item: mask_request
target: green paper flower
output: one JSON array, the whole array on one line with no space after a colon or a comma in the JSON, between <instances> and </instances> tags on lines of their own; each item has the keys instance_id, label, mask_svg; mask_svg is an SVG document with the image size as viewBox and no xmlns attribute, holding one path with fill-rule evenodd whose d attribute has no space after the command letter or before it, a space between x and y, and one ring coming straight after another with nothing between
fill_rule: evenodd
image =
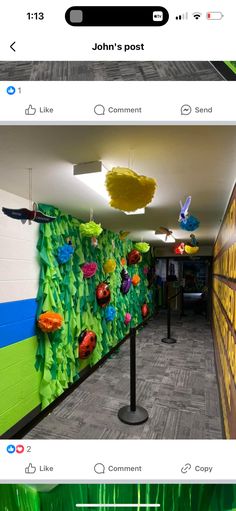
<instances>
[{"instance_id":1,"label":"green paper flower","mask_svg":"<svg viewBox=\"0 0 236 511\"><path fill-rule=\"evenodd\" d=\"M96 237L96 238L101 234L103 230L101 226L101 224L97 224L93 221L89 221L91 222L81 224L79 228L80 229L80 233L82 236L89 237Z\"/></svg>"},{"instance_id":2,"label":"green paper flower","mask_svg":"<svg viewBox=\"0 0 236 511\"><path fill-rule=\"evenodd\" d=\"M148 243L144 242L137 242L139 243L135 243L135 250L136 248L139 252L143 253L147 253L150 249L150 245Z\"/></svg>"}]
</instances>

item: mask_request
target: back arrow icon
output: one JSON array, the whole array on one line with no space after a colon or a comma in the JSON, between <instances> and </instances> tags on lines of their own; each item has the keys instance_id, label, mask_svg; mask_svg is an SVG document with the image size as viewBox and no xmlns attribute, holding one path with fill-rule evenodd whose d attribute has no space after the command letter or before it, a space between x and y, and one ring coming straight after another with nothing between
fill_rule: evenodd
<instances>
[{"instance_id":1,"label":"back arrow icon","mask_svg":"<svg viewBox=\"0 0 236 511\"><path fill-rule=\"evenodd\" d=\"M15 52L16 51L14 47L14 46L16 43L17 42L13 42L10 46L11 49Z\"/></svg>"}]
</instances>

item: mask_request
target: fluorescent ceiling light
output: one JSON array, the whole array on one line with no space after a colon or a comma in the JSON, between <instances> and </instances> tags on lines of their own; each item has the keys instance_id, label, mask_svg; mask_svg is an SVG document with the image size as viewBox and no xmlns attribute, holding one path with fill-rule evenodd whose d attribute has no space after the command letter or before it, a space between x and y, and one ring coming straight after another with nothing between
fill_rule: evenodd
<instances>
[{"instance_id":1,"label":"fluorescent ceiling light","mask_svg":"<svg viewBox=\"0 0 236 511\"><path fill-rule=\"evenodd\" d=\"M105 185L105 181L107 170L104 166L101 161L96 161L90 162L81 163L74 165L73 169L74 175L76 178L87 186L94 192L98 194L108 202L110 202L110 198ZM125 214L130 215L138 215L145 214L145 208L142 208L132 212L128 212L124 211Z\"/></svg>"},{"instance_id":2,"label":"fluorescent ceiling light","mask_svg":"<svg viewBox=\"0 0 236 511\"><path fill-rule=\"evenodd\" d=\"M87 186L93 191L99 195L103 198L108 202L110 201L109 195L106 189L105 183L105 179L107 171L101 162L101 171L97 171L96 166L97 165L93 165L95 169L93 173L90 169L88 173L80 174L74 174L76 178ZM79 164L78 166L74 165L74 172L76 168L77 167L82 164ZM94 162L94 164L97 164L97 162Z\"/></svg>"},{"instance_id":3,"label":"fluorescent ceiling light","mask_svg":"<svg viewBox=\"0 0 236 511\"><path fill-rule=\"evenodd\" d=\"M128 215L138 215L145 214L145 208L139 208L141 209L137 209L137 210L132 212L128 212L124 211L125 214Z\"/></svg>"},{"instance_id":4,"label":"fluorescent ceiling light","mask_svg":"<svg viewBox=\"0 0 236 511\"><path fill-rule=\"evenodd\" d=\"M174 236L170 235L168 236L165 234L160 234L156 235L157 238L158 239L166 243L174 243L175 241L175 240Z\"/></svg>"}]
</instances>

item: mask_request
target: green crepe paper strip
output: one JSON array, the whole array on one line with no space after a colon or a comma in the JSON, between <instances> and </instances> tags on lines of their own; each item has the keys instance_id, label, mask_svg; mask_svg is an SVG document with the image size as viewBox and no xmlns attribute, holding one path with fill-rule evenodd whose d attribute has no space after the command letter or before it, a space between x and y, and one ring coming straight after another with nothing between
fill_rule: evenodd
<instances>
[{"instance_id":1,"label":"green crepe paper strip","mask_svg":"<svg viewBox=\"0 0 236 511\"><path fill-rule=\"evenodd\" d=\"M43 312L50 310L60 313L64 319L62 328L53 333L46 334L37 328L38 344L36 363L36 368L42 372L40 391L43 409L60 396L69 385L79 379L79 369L89 365L93 366L128 334L131 326L136 326L143 321L141 307L143 303L148 303L151 315L154 309L146 277L143 272L143 267L150 264L150 254L144 254L142 262L129 268L130 277L139 272L140 283L137 287L131 286L129 293L125 296L120 292L122 264L120 259L125 256L133 249L133 243L129 240L121 241L117 234L104 230L98 241L98 246L94 247L91 243L91 239L81 235L81 221L63 213L55 207L42 204L38 206L42 212L57 217L54 222L40 225L37 247L40 260L40 269L39 287L37 297L38 306L37 317ZM107 278L103 269L104 262L111 257L116 260L116 270L108 277L111 294L111 303L117 312L114 322L105 322L105 308L101 308L97 303L96 296L96 286ZM83 329L92 330L97 334L97 343L92 355L85 361L78 360L78 337ZM74 250L74 254L66 264L59 265L57 258L58 247L62 245L67 237L71 239ZM93 279L84 279L81 267L84 263L94 261L98 264L98 269ZM124 322L127 311L132 315L132 321L127 327Z\"/></svg>"}]
</instances>

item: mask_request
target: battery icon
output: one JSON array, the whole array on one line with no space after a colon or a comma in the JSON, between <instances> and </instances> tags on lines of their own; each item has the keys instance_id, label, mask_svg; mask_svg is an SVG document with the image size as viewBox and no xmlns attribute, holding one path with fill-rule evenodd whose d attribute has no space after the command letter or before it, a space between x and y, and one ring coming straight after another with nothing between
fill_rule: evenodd
<instances>
[{"instance_id":1,"label":"battery icon","mask_svg":"<svg viewBox=\"0 0 236 511\"><path fill-rule=\"evenodd\" d=\"M210 20L221 20L223 17L224 16L222 12L207 12L207 19Z\"/></svg>"}]
</instances>

